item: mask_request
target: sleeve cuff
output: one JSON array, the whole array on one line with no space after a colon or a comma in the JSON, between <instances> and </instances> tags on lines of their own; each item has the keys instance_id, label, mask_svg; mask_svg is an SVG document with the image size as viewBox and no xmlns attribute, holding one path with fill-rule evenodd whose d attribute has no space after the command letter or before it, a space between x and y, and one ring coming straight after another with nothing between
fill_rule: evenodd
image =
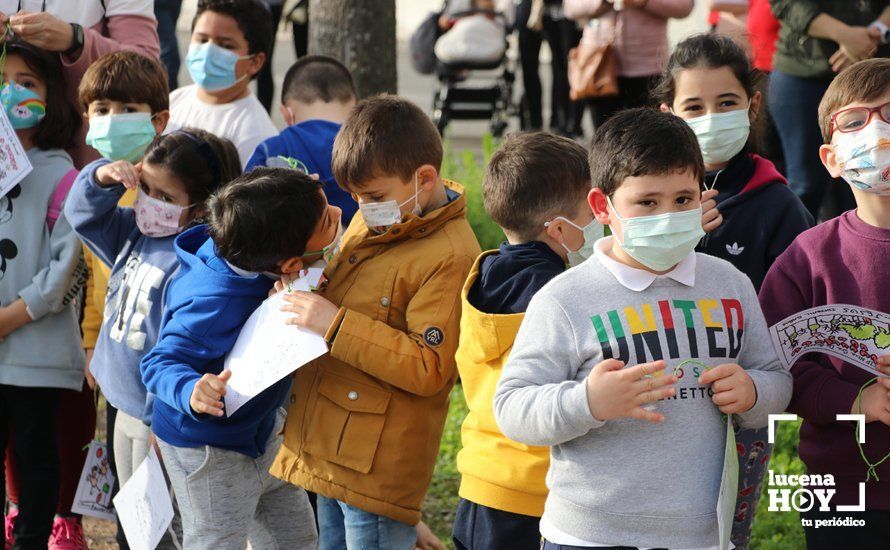
<instances>
[{"instance_id":1,"label":"sleeve cuff","mask_svg":"<svg viewBox=\"0 0 890 550\"><path fill-rule=\"evenodd\" d=\"M330 348L332 347L346 314L346 308L340 307L333 321L324 335L324 339Z\"/></svg>"},{"instance_id":2,"label":"sleeve cuff","mask_svg":"<svg viewBox=\"0 0 890 550\"><path fill-rule=\"evenodd\" d=\"M180 411L194 420L201 422L206 415L196 413L191 407L190 402L190 398L194 390L194 388L199 378L192 379L183 385L182 392L179 397L180 404L179 405Z\"/></svg>"},{"instance_id":3,"label":"sleeve cuff","mask_svg":"<svg viewBox=\"0 0 890 550\"><path fill-rule=\"evenodd\" d=\"M32 284L21 291L19 295L25 303L28 313L32 320L36 321L51 312L50 306L43 298L40 294L36 286Z\"/></svg>"},{"instance_id":4,"label":"sleeve cuff","mask_svg":"<svg viewBox=\"0 0 890 550\"><path fill-rule=\"evenodd\" d=\"M587 393L586 382L565 382L569 387L563 392L561 409L565 420L573 430L579 433L585 433L592 429L601 427L605 422L594 417L590 410Z\"/></svg>"}]
</instances>

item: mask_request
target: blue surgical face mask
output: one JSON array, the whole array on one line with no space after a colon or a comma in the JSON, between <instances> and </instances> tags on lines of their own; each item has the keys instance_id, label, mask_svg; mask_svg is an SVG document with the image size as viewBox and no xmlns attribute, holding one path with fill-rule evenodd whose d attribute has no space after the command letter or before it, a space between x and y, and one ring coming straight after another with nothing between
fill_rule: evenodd
<instances>
[{"instance_id":1,"label":"blue surgical face mask","mask_svg":"<svg viewBox=\"0 0 890 550\"><path fill-rule=\"evenodd\" d=\"M186 60L189 73L196 84L207 91L221 91L229 88L249 76L246 74L237 79L235 70L237 62L243 59L250 59L251 55L240 57L233 52L218 46L210 42L202 43L192 43L189 48Z\"/></svg>"},{"instance_id":2,"label":"blue surgical face mask","mask_svg":"<svg viewBox=\"0 0 890 550\"><path fill-rule=\"evenodd\" d=\"M693 251L704 234L701 223L702 212L701 207L692 210L655 215L629 218L622 218L608 198L609 207L620 223L622 237L618 242L622 249L641 264L655 271L664 272L675 266Z\"/></svg>"},{"instance_id":3,"label":"blue surgical face mask","mask_svg":"<svg viewBox=\"0 0 890 550\"><path fill-rule=\"evenodd\" d=\"M156 131L151 121L152 115L148 113L140 112L92 117L89 121L89 130L86 137L86 143L97 150L105 158L113 161L122 160L134 162L142 157L147 147L156 136Z\"/></svg>"},{"instance_id":4,"label":"blue surgical face mask","mask_svg":"<svg viewBox=\"0 0 890 550\"><path fill-rule=\"evenodd\" d=\"M14 129L24 129L36 127L45 116L46 104L42 98L33 91L11 81L0 86L0 100L11 124Z\"/></svg>"}]
</instances>

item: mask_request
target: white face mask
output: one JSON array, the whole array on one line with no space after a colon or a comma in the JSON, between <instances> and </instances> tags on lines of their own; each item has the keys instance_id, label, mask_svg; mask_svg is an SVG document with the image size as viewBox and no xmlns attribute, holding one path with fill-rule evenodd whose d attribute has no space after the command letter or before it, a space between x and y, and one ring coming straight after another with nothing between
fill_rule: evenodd
<instances>
[{"instance_id":1,"label":"white face mask","mask_svg":"<svg viewBox=\"0 0 890 550\"><path fill-rule=\"evenodd\" d=\"M415 216L420 216L422 212L418 198L420 192L417 171L414 175L415 191L414 195L401 203L394 200L375 203L367 203L363 202L359 203L359 209L367 226L373 231L379 233L383 233L391 226L400 223L402 219L401 207L414 200L415 204L411 211Z\"/></svg>"},{"instance_id":2,"label":"white face mask","mask_svg":"<svg viewBox=\"0 0 890 550\"><path fill-rule=\"evenodd\" d=\"M836 159L841 169L841 177L858 190L884 196L890 195L890 125L880 120L875 120L856 132L848 133L836 132L834 148Z\"/></svg>"},{"instance_id":3,"label":"white face mask","mask_svg":"<svg viewBox=\"0 0 890 550\"><path fill-rule=\"evenodd\" d=\"M570 250L563 242L559 244L566 250L569 267L575 267L593 255L594 245L596 241L604 236L604 229L596 220L592 220L586 226L582 227L562 216L558 216L552 220L545 223L545 227L548 227L553 221L560 220L564 221L582 232L584 239L580 248L574 251Z\"/></svg>"},{"instance_id":4,"label":"white face mask","mask_svg":"<svg viewBox=\"0 0 890 550\"><path fill-rule=\"evenodd\" d=\"M730 160L743 149L748 139L750 130L749 108L722 113L710 114L686 120L687 124L691 127L697 137L705 164L721 164Z\"/></svg>"}]
</instances>

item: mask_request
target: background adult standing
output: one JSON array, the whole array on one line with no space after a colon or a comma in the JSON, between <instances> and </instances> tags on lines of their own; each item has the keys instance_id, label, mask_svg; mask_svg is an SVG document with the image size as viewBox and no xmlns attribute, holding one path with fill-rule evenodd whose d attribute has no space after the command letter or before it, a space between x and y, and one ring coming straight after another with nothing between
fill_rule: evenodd
<instances>
[{"instance_id":1,"label":"background adult standing","mask_svg":"<svg viewBox=\"0 0 890 550\"><path fill-rule=\"evenodd\" d=\"M789 183L814 217L818 220L824 196L831 180L820 162L818 151L823 142L818 123L817 111L819 102L835 74L857 61L875 56L886 57L890 52L885 31L890 23L890 0L770 0L773 13L781 24L770 80L769 109L781 140ZM829 217L855 206L848 185L839 186L839 212L831 212Z\"/></svg>"},{"instance_id":2,"label":"background adult standing","mask_svg":"<svg viewBox=\"0 0 890 550\"><path fill-rule=\"evenodd\" d=\"M181 60L176 32L176 27L182 6L182 0L154 0L154 13L157 20L157 32L160 43L160 59L167 71L169 90L178 89L178 75L181 64Z\"/></svg>"},{"instance_id":3,"label":"background adult standing","mask_svg":"<svg viewBox=\"0 0 890 550\"><path fill-rule=\"evenodd\" d=\"M84 73L91 63L105 54L121 50L131 50L156 59L160 51L152 0L0 0L0 25L5 26L9 23L11 30L20 39L44 50L58 53L67 82L70 100L80 113L84 111L77 98L77 90ZM59 407L59 444L61 463L61 482L59 503L49 548L87 548L79 516L70 513L81 469L86 457L85 447L93 437L96 429L96 412L92 391L85 382L81 392L62 391ZM93 321L84 321L84 345L88 358L95 345L108 271L88 254L85 259L92 277L86 282L85 318ZM83 125L70 153L76 167L80 168L90 161L100 157L96 151L85 144L87 125ZM10 487L10 500L15 500L15 487ZM14 514L7 517L7 525L14 521Z\"/></svg>"},{"instance_id":4,"label":"background adult standing","mask_svg":"<svg viewBox=\"0 0 890 550\"><path fill-rule=\"evenodd\" d=\"M593 112L594 126L597 127L618 110L642 106L648 103L650 88L661 73L669 53L667 23L670 18L686 18L694 7L694 0L590 0L564 0L565 16L586 25L597 18L600 36L614 37L620 95L616 97L591 100L590 105ZM581 41L589 39L592 28L587 27Z\"/></svg>"}]
</instances>

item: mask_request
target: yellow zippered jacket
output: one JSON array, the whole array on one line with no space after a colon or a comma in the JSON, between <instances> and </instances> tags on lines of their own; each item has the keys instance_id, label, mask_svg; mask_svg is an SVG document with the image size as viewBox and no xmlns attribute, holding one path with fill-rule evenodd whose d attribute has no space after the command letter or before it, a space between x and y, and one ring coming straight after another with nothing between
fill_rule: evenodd
<instances>
[{"instance_id":1,"label":"yellow zippered jacket","mask_svg":"<svg viewBox=\"0 0 890 550\"><path fill-rule=\"evenodd\" d=\"M532 447L510 440L499 431L493 411L493 398L496 387L525 313L505 314L490 314L477 310L468 300L469 292L478 277L482 261L487 255L498 254L497 249L483 253L476 261L462 289L460 335L456 358L457 365L469 411L461 427L462 448L457 455L457 468L462 475L459 496L474 503L499 510L536 517L542 516L547 493L545 479L549 466L550 451L548 447Z\"/></svg>"}]
</instances>

